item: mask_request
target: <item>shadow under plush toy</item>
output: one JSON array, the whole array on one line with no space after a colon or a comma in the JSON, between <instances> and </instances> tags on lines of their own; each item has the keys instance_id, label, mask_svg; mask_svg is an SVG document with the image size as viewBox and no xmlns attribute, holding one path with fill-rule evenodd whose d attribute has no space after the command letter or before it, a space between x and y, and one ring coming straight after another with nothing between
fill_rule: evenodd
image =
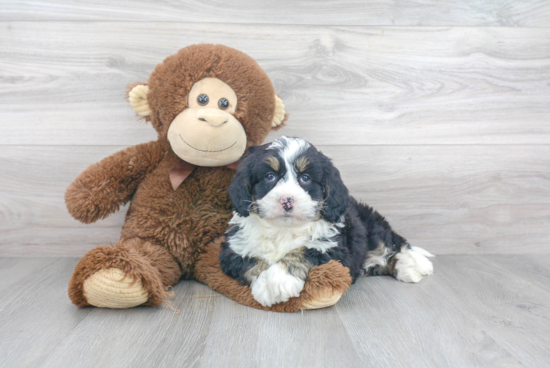
<instances>
[{"instance_id":1,"label":"shadow under plush toy","mask_svg":"<svg viewBox=\"0 0 550 368\"><path fill-rule=\"evenodd\" d=\"M114 246L100 246L90 251L80 260L69 282L69 296L75 305L114 308L128 308L140 305L160 305L166 297L168 288L178 283L181 278L197 280L245 305L259 309L290 312L305 309L321 308L335 304L351 283L349 270L336 261L311 269L301 295L267 309L255 301L248 288L222 272L218 259L224 232L232 215L227 191L234 173L235 164L249 147L261 144L271 129L281 128L285 119L284 105L276 95L271 81L255 61L244 53L222 45L191 45L169 57L156 67L146 84L137 84L129 91L129 101L136 113L151 123L158 133L158 140L127 148L89 167L67 189L65 199L70 214L81 222L92 223L118 210L121 205L131 201L120 239Z\"/></svg>"}]
</instances>

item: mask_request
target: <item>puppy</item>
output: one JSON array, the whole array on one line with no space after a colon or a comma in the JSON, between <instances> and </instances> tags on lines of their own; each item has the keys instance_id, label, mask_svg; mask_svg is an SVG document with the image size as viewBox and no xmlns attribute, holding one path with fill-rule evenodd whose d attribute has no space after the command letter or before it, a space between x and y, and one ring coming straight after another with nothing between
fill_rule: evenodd
<instances>
[{"instance_id":1,"label":"puppy","mask_svg":"<svg viewBox=\"0 0 550 368\"><path fill-rule=\"evenodd\" d=\"M370 207L355 200L341 180L340 174L327 157L303 139L282 137L269 144L252 148L250 153L240 164L229 189L229 193L234 211L220 257L221 267L226 274L251 287L254 298L265 307L299 296L311 268L336 259L349 268L353 283L361 275L391 275L403 282L419 282L423 276L433 274L433 265L426 257L433 256L424 249L410 246L404 238L394 232L386 220Z\"/></svg>"}]
</instances>

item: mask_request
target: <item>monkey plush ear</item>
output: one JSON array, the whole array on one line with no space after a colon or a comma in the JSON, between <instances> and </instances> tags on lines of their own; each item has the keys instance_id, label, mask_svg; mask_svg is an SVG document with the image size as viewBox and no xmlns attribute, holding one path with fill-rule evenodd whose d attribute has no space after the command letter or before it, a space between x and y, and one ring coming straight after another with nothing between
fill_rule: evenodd
<instances>
[{"instance_id":1,"label":"monkey plush ear","mask_svg":"<svg viewBox=\"0 0 550 368\"><path fill-rule=\"evenodd\" d=\"M279 129L284 126L284 122L286 121L287 117L286 110L284 104L282 100L279 96L275 96L275 111L271 126L273 130L275 130Z\"/></svg>"},{"instance_id":2,"label":"monkey plush ear","mask_svg":"<svg viewBox=\"0 0 550 368\"><path fill-rule=\"evenodd\" d=\"M148 117L151 113L148 103L147 99L147 95L149 90L147 85L138 84L129 91L128 96L130 104L132 108L136 113L138 115L142 117Z\"/></svg>"}]
</instances>

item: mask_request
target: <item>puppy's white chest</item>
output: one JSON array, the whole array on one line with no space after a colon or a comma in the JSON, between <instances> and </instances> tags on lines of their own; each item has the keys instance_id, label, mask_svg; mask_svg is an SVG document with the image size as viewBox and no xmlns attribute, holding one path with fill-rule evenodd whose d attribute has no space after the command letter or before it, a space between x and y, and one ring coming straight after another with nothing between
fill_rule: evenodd
<instances>
[{"instance_id":1,"label":"puppy's white chest","mask_svg":"<svg viewBox=\"0 0 550 368\"><path fill-rule=\"evenodd\" d=\"M312 222L307 222L300 226L281 226L265 220L256 215L252 214L247 217L241 217L236 213L230 223L235 224L239 226L239 231L228 240L230 248L241 256L256 257L260 258L271 264L277 262L287 254L293 250L303 247L316 249L323 253L328 249L338 245L332 239L338 232L337 228L339 224L331 224L323 220Z\"/></svg>"},{"instance_id":2,"label":"puppy's white chest","mask_svg":"<svg viewBox=\"0 0 550 368\"><path fill-rule=\"evenodd\" d=\"M305 237L293 236L293 234L282 231L279 236L271 237L263 237L259 239L258 244L252 252L256 253L255 256L261 258L271 264L277 262L287 254L293 250L307 245L308 241Z\"/></svg>"}]
</instances>

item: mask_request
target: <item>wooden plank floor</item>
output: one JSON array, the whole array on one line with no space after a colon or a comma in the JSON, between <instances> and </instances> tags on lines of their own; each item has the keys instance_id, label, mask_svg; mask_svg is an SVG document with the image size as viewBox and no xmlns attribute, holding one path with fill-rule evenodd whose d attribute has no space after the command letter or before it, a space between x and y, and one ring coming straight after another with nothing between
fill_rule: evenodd
<instances>
[{"instance_id":1,"label":"wooden plank floor","mask_svg":"<svg viewBox=\"0 0 550 368\"><path fill-rule=\"evenodd\" d=\"M194 281L183 281L174 288L175 295L171 300L172 307L151 308L141 307L128 310L114 310L74 307L67 298L67 282L78 258L0 258L0 367L212 367L312 367L316 366L339 367L355 366L390 367L550 367L550 255L484 255L454 256L435 257L435 274L416 285L401 283L389 277L361 278L334 308L293 314L281 314L259 311L242 306Z\"/></svg>"}]
</instances>

